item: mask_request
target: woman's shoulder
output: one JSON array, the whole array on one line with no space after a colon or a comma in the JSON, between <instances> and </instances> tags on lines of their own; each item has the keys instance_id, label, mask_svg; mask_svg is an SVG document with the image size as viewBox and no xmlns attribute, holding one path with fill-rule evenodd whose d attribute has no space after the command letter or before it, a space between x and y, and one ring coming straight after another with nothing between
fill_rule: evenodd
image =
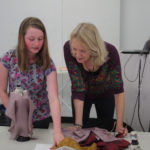
<instances>
[{"instance_id":1,"label":"woman's shoulder","mask_svg":"<svg viewBox=\"0 0 150 150\"><path fill-rule=\"evenodd\" d=\"M3 52L2 57L6 57L5 56L9 57L9 58L13 56L14 57L16 57L16 50L15 49L11 49L5 52Z\"/></svg>"},{"instance_id":2,"label":"woman's shoulder","mask_svg":"<svg viewBox=\"0 0 150 150\"><path fill-rule=\"evenodd\" d=\"M12 65L13 63L13 65L16 64L17 60L16 62L16 50L8 50L8 51L3 53L2 58L1 56L0 61L7 69L11 69L10 68Z\"/></svg>"},{"instance_id":3,"label":"woman's shoulder","mask_svg":"<svg viewBox=\"0 0 150 150\"><path fill-rule=\"evenodd\" d=\"M51 58L49 67L45 70L45 75L47 75L52 72L55 71L56 71L56 67L54 61L51 59L53 58Z\"/></svg>"},{"instance_id":4,"label":"woman's shoulder","mask_svg":"<svg viewBox=\"0 0 150 150\"><path fill-rule=\"evenodd\" d=\"M72 59L74 59L71 54L70 43L70 41L66 41L64 45L64 57L66 61L72 61Z\"/></svg>"},{"instance_id":5,"label":"woman's shoulder","mask_svg":"<svg viewBox=\"0 0 150 150\"><path fill-rule=\"evenodd\" d=\"M6 61L4 60L9 61L12 60L10 59L16 58L16 50L15 49L11 49L7 51L2 53L1 58L0 56L0 61Z\"/></svg>"},{"instance_id":6,"label":"woman's shoulder","mask_svg":"<svg viewBox=\"0 0 150 150\"><path fill-rule=\"evenodd\" d=\"M118 56L119 55L118 52L117 48L112 44L107 42L103 42L105 43L105 46L109 54L109 57L116 57L116 54Z\"/></svg>"},{"instance_id":7,"label":"woman's shoulder","mask_svg":"<svg viewBox=\"0 0 150 150\"><path fill-rule=\"evenodd\" d=\"M64 45L64 53L70 53L70 41L66 41Z\"/></svg>"},{"instance_id":8,"label":"woman's shoulder","mask_svg":"<svg viewBox=\"0 0 150 150\"><path fill-rule=\"evenodd\" d=\"M70 44L69 40L65 42L64 47L65 48L70 48Z\"/></svg>"},{"instance_id":9,"label":"woman's shoulder","mask_svg":"<svg viewBox=\"0 0 150 150\"><path fill-rule=\"evenodd\" d=\"M118 50L116 48L113 44L106 42L105 41L105 45L108 52L108 57L109 57L108 61L109 59L108 63L109 61L111 65L114 64L115 64L119 63L120 59Z\"/></svg>"},{"instance_id":10,"label":"woman's shoulder","mask_svg":"<svg viewBox=\"0 0 150 150\"><path fill-rule=\"evenodd\" d=\"M110 50L111 51L117 51L116 47L112 44L105 41L104 44L105 42L105 46L109 53Z\"/></svg>"},{"instance_id":11,"label":"woman's shoulder","mask_svg":"<svg viewBox=\"0 0 150 150\"><path fill-rule=\"evenodd\" d=\"M55 64L52 58L51 57L50 64L50 68L56 68L55 65Z\"/></svg>"}]
</instances>

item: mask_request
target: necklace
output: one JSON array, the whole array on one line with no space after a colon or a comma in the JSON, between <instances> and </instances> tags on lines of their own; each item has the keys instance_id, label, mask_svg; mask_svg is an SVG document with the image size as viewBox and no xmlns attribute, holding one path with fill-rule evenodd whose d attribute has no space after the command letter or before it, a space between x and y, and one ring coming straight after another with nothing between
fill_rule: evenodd
<instances>
[{"instance_id":1,"label":"necklace","mask_svg":"<svg viewBox=\"0 0 150 150\"><path fill-rule=\"evenodd\" d=\"M95 65L88 66L84 64L83 63L83 67L86 71L90 72L94 72L97 71L99 67L97 66L93 66Z\"/></svg>"}]
</instances>

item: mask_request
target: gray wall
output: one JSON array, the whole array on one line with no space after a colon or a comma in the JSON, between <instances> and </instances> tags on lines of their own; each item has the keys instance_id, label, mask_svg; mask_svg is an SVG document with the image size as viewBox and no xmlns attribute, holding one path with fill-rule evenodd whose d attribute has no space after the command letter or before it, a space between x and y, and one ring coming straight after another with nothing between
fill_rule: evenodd
<instances>
[{"instance_id":1,"label":"gray wall","mask_svg":"<svg viewBox=\"0 0 150 150\"><path fill-rule=\"evenodd\" d=\"M148 0L121 0L120 3L120 14L121 12L120 19L120 49L123 50L127 50L142 49L145 42L149 37L150 39L150 21L149 17L150 11L150 1Z\"/></svg>"},{"instance_id":2,"label":"gray wall","mask_svg":"<svg viewBox=\"0 0 150 150\"><path fill-rule=\"evenodd\" d=\"M150 72L150 65L149 67L150 61L150 54L146 57L145 55L141 55L135 54L131 56L130 54L120 54L121 61L122 67L122 73L124 82L125 96L125 116L124 120L130 124L131 124L131 122L134 110L135 108L135 113L132 125L132 127L136 130L142 131L139 120L140 117L140 119L142 124L145 131L149 131L148 130L150 123L150 82L149 78ZM139 70L140 62L141 60L141 64L140 77L139 76ZM138 98L137 100L139 88L140 90L140 95L139 100ZM144 65L145 60L146 60L145 67L144 71L143 71ZM139 78L141 83L140 89L139 86ZM138 107L139 108L139 119L138 117ZM142 73L142 71L143 72L143 76Z\"/></svg>"},{"instance_id":3,"label":"gray wall","mask_svg":"<svg viewBox=\"0 0 150 150\"><path fill-rule=\"evenodd\" d=\"M140 109L140 117L143 127L147 132L150 124L150 108L149 110L150 104L150 82L149 78L150 72L150 57L148 54L147 58L147 60L144 55L135 55L131 56L128 54L120 54L121 61L122 67L122 72L124 80L125 94L125 101L126 105L125 112L125 121L127 121L130 125L132 117L137 98L138 92L138 88L139 76L136 81L132 82L128 81L133 80L137 77L139 69L139 61L143 62L142 63L142 68L143 68L145 58L146 60L146 63L141 86L141 93L140 100L137 105L135 111L135 116L133 122L133 129L142 131L142 129L139 123L138 114L137 116L138 110L138 105ZM142 50L145 42L149 39L150 35L150 21L149 17L150 11L149 7L150 5L150 1L148 0L121 0L120 3L120 50Z\"/></svg>"}]
</instances>

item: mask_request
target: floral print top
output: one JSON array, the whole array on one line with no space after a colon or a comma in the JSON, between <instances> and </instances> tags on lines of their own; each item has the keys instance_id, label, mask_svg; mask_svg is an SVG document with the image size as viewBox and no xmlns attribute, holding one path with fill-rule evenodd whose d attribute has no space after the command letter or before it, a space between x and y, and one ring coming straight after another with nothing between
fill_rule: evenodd
<instances>
[{"instance_id":1,"label":"floral print top","mask_svg":"<svg viewBox=\"0 0 150 150\"><path fill-rule=\"evenodd\" d=\"M56 71L55 65L54 64L52 60L51 61L49 68L46 70L41 70L43 69L39 66L35 64L30 65L29 68L28 72L24 73L21 72L19 68L17 63L16 50L10 50L4 54L0 59L0 62L8 69L9 77L9 93L14 91L17 85L19 84L25 90L27 90L31 99L35 105L36 107L36 109L33 114L33 121L36 121L44 119L49 117L50 116L50 112L49 105L47 87L46 80L46 76L50 74L51 72Z\"/></svg>"},{"instance_id":2,"label":"floral print top","mask_svg":"<svg viewBox=\"0 0 150 150\"><path fill-rule=\"evenodd\" d=\"M109 54L108 55L109 59L101 66L99 68L96 72L88 72L83 68L82 64L77 62L76 60L71 54L69 41L67 41L64 46L64 54L65 60L72 83L72 98L74 99L78 99L83 100L86 98L91 100L95 100L100 99L106 97L112 96L112 95L120 93L124 91L123 86L123 82L121 72L121 68L119 55L117 49L112 45L106 42L105 43L106 48Z\"/></svg>"}]
</instances>

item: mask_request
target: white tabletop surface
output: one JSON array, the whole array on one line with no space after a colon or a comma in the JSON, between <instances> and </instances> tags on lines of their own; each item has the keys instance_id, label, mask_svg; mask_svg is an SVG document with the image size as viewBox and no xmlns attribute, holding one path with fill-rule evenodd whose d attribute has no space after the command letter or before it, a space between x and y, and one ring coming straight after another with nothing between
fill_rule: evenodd
<instances>
[{"instance_id":1,"label":"white tabletop surface","mask_svg":"<svg viewBox=\"0 0 150 150\"><path fill-rule=\"evenodd\" d=\"M50 129L33 129L33 136L31 140L26 142L18 142L14 140L10 140L9 137L10 137L10 133L8 131L9 128L7 127L0 126L0 150L34 150L36 146L36 144L52 144L53 142L52 135L52 131L51 127Z\"/></svg>"},{"instance_id":2,"label":"white tabletop surface","mask_svg":"<svg viewBox=\"0 0 150 150\"><path fill-rule=\"evenodd\" d=\"M139 145L140 149L135 149L138 150L150 150L150 132L137 132L138 142L139 140ZM128 136L127 135L126 140L128 140L130 143L131 141L129 133ZM131 146L127 149L130 150L134 150L130 148L132 147Z\"/></svg>"},{"instance_id":3,"label":"white tabletop surface","mask_svg":"<svg viewBox=\"0 0 150 150\"><path fill-rule=\"evenodd\" d=\"M18 142L14 140L10 140L9 137L10 137L10 133L8 131L9 128L8 127L0 126L0 150L36 150L34 149L38 146L36 145L42 145L46 147L49 145L51 145L53 143L52 132L52 127L51 127L48 129L33 129L33 136L31 140L26 142ZM141 150L150 150L150 132L137 132L138 138L139 143ZM129 141L130 141L129 135L125 138ZM45 149L40 149L43 150L47 150ZM130 148L128 149L130 150Z\"/></svg>"}]
</instances>

